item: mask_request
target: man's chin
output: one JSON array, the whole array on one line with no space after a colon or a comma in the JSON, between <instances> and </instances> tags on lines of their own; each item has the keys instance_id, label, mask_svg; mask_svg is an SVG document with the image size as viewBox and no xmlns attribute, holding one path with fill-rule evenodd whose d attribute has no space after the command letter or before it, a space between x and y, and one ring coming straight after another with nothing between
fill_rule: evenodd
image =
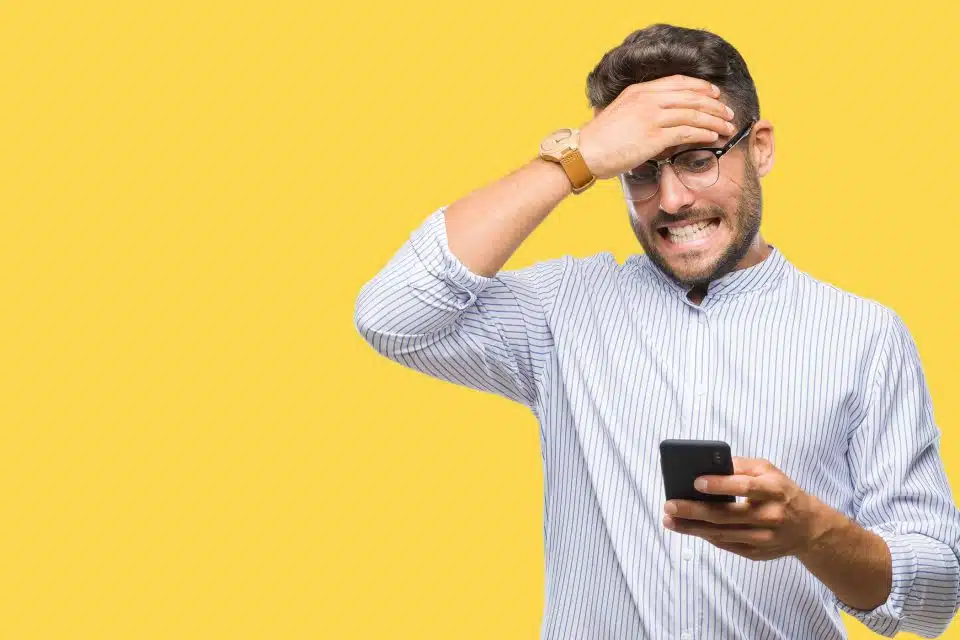
<instances>
[{"instance_id":1,"label":"man's chin","mask_svg":"<svg viewBox=\"0 0 960 640\"><path fill-rule=\"evenodd\" d=\"M688 271L682 271L668 270L667 275L681 286L687 287L704 286L708 284L719 277L716 270Z\"/></svg>"},{"instance_id":2,"label":"man's chin","mask_svg":"<svg viewBox=\"0 0 960 640\"><path fill-rule=\"evenodd\" d=\"M693 254L682 257L674 256L666 260L662 255L658 254L654 257L654 261L666 275L682 286L695 286L707 284L722 275L718 273L719 261L716 256L699 255Z\"/></svg>"}]
</instances>

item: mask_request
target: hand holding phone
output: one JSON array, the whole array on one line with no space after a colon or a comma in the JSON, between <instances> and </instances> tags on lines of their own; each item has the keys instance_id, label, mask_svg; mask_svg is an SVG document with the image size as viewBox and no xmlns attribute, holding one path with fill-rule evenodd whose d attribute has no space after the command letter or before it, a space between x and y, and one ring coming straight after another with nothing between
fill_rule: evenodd
<instances>
[{"instance_id":1,"label":"hand holding phone","mask_svg":"<svg viewBox=\"0 0 960 640\"><path fill-rule=\"evenodd\" d=\"M695 489L694 482L700 475L733 475L733 465L730 447L726 442L706 440L671 439L660 442L661 463L666 499L698 500L712 502L736 502L736 496L726 495L705 494Z\"/></svg>"}]
</instances>

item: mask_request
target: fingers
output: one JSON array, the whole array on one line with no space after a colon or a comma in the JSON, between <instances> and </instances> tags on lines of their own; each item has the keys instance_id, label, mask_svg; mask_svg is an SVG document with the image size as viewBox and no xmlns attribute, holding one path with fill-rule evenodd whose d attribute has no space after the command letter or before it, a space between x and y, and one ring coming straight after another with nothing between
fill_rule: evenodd
<instances>
[{"instance_id":1,"label":"fingers","mask_svg":"<svg viewBox=\"0 0 960 640\"><path fill-rule=\"evenodd\" d=\"M678 533L701 537L715 544L720 543L728 544L733 543L756 545L765 545L773 542L776 534L772 529L766 528L752 527L748 525L720 525L665 517L664 524L667 528Z\"/></svg>"},{"instance_id":2,"label":"fingers","mask_svg":"<svg viewBox=\"0 0 960 640\"><path fill-rule=\"evenodd\" d=\"M718 524L741 524L752 523L751 505L747 503L712 503L688 500L671 500L665 504L665 513L674 519L695 520Z\"/></svg>"},{"instance_id":3,"label":"fingers","mask_svg":"<svg viewBox=\"0 0 960 640\"><path fill-rule=\"evenodd\" d=\"M672 500L665 504L665 513L672 518L687 521L697 521L720 525L749 525L761 527L777 527L783 523L786 515L783 505L773 502L756 504L748 503L711 503L699 501L681 500Z\"/></svg>"},{"instance_id":4,"label":"fingers","mask_svg":"<svg viewBox=\"0 0 960 640\"><path fill-rule=\"evenodd\" d=\"M685 90L667 92L660 96L659 103L662 108L682 108L695 109L728 120L734 120L734 111L718 99L693 91Z\"/></svg>"},{"instance_id":5,"label":"fingers","mask_svg":"<svg viewBox=\"0 0 960 640\"><path fill-rule=\"evenodd\" d=\"M726 117L722 117L691 108L671 108L661 110L656 124L665 129L686 126L717 132L718 136L732 136L735 132L734 126Z\"/></svg>"},{"instance_id":6,"label":"fingers","mask_svg":"<svg viewBox=\"0 0 960 640\"><path fill-rule=\"evenodd\" d=\"M732 121L734 117L733 111L718 99L719 93L712 84L699 79L682 76L672 76L648 84L656 86L656 90L661 92L657 99L661 110L656 124L667 133L670 146L694 143L712 143L722 136L731 137L736 131Z\"/></svg>"},{"instance_id":7,"label":"fingers","mask_svg":"<svg viewBox=\"0 0 960 640\"><path fill-rule=\"evenodd\" d=\"M752 560L769 560L781 557L783 554L777 547L769 548L757 546L750 544L731 542L726 542L719 540L708 540L712 544L719 548L745 557Z\"/></svg>"},{"instance_id":8,"label":"fingers","mask_svg":"<svg viewBox=\"0 0 960 640\"><path fill-rule=\"evenodd\" d=\"M683 126L671 127L664 130L666 137L661 145L664 148L687 144L709 144L718 140L719 135L716 131L685 125Z\"/></svg>"},{"instance_id":9,"label":"fingers","mask_svg":"<svg viewBox=\"0 0 960 640\"><path fill-rule=\"evenodd\" d=\"M733 474L726 476L701 476L695 483L696 489L704 493L712 494L740 496L760 501L772 500L779 501L785 497L786 493L779 476L771 474L758 476Z\"/></svg>"}]
</instances>

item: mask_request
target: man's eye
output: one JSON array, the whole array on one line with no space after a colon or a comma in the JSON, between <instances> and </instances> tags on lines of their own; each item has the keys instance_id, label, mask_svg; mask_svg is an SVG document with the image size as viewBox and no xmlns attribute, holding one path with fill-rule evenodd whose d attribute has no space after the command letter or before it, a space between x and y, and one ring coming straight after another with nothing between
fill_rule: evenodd
<instances>
[{"instance_id":1,"label":"man's eye","mask_svg":"<svg viewBox=\"0 0 960 640\"><path fill-rule=\"evenodd\" d=\"M630 171L626 176L630 179L637 182L650 182L656 180L656 171L648 167L644 167L640 168L636 168Z\"/></svg>"}]
</instances>

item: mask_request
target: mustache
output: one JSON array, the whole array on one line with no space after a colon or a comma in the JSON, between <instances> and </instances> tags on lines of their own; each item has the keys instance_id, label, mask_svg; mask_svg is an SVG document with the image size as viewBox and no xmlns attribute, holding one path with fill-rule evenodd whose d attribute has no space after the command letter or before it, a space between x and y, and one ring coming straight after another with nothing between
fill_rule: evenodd
<instances>
[{"instance_id":1,"label":"mustache","mask_svg":"<svg viewBox=\"0 0 960 640\"><path fill-rule=\"evenodd\" d=\"M652 221L651 225L656 228L670 224L697 222L718 218L722 220L725 213L721 210L705 211L701 212L695 211L691 211L683 215L667 213L659 209L657 214Z\"/></svg>"}]
</instances>

